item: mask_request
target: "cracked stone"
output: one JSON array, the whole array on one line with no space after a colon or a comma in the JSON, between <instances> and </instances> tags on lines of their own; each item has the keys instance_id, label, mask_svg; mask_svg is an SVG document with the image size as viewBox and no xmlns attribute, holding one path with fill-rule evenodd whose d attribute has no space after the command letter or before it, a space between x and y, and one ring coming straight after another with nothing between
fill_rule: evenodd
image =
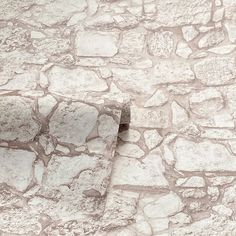
<instances>
[{"instance_id":1,"label":"cracked stone","mask_svg":"<svg viewBox=\"0 0 236 236\"><path fill-rule=\"evenodd\" d=\"M145 215L150 218L167 217L175 214L179 212L183 209L184 205L178 195L172 192L170 192L170 193L164 196L163 196L156 200L146 205L143 210L144 210Z\"/></svg>"},{"instance_id":2,"label":"cracked stone","mask_svg":"<svg viewBox=\"0 0 236 236\"><path fill-rule=\"evenodd\" d=\"M200 116L206 117L211 116L222 109L224 105L223 102L224 104L223 98L220 92L214 88L208 88L203 90L192 94L189 99L190 108L192 112Z\"/></svg>"},{"instance_id":3,"label":"cracked stone","mask_svg":"<svg viewBox=\"0 0 236 236\"><path fill-rule=\"evenodd\" d=\"M161 31L159 32L155 32L151 34L149 38L147 43L148 47L148 50L151 55L157 56L163 58L169 58L173 50L174 44L173 33L168 31Z\"/></svg>"},{"instance_id":4,"label":"cracked stone","mask_svg":"<svg viewBox=\"0 0 236 236\"><path fill-rule=\"evenodd\" d=\"M209 141L203 141L196 143L192 141L182 138L178 138L174 145L174 150L176 159L175 168L180 171L221 171L219 172L228 171L235 171L236 157L228 151L224 145L220 144L213 143Z\"/></svg>"},{"instance_id":5,"label":"cracked stone","mask_svg":"<svg viewBox=\"0 0 236 236\"><path fill-rule=\"evenodd\" d=\"M146 130L145 132L144 130L144 135L145 143L149 149L151 149L155 147L159 144L160 144L163 139L163 137L159 134L157 130Z\"/></svg>"},{"instance_id":6,"label":"cracked stone","mask_svg":"<svg viewBox=\"0 0 236 236\"><path fill-rule=\"evenodd\" d=\"M168 97L167 95L163 90L159 89L145 102L144 107L150 107L161 106L168 102Z\"/></svg>"},{"instance_id":7,"label":"cracked stone","mask_svg":"<svg viewBox=\"0 0 236 236\"><path fill-rule=\"evenodd\" d=\"M118 34L114 33L90 31L86 31L82 32L78 32L75 41L75 47L77 56L81 56L102 57L111 57L113 56L117 53L118 49L117 45L118 41Z\"/></svg>"},{"instance_id":8,"label":"cracked stone","mask_svg":"<svg viewBox=\"0 0 236 236\"><path fill-rule=\"evenodd\" d=\"M172 115L172 123L177 126L182 124L186 124L188 121L189 120L187 111L181 106L176 102L174 100L171 105Z\"/></svg>"},{"instance_id":9,"label":"cracked stone","mask_svg":"<svg viewBox=\"0 0 236 236\"><path fill-rule=\"evenodd\" d=\"M94 169L96 166L98 162L98 158L96 157L92 157L85 154L82 154L79 156L70 157L66 156L61 156L53 155L48 164L47 168L47 172L45 173L44 180L44 184L48 186L53 186L57 187L61 185L69 184L72 182L73 178L77 176L83 171L89 169Z\"/></svg>"},{"instance_id":10,"label":"cracked stone","mask_svg":"<svg viewBox=\"0 0 236 236\"><path fill-rule=\"evenodd\" d=\"M77 94L78 92L93 91L104 91L108 88L106 82L98 77L98 76L94 71L86 70L81 68L73 69L67 69L62 67L56 66L55 66L49 71L48 76L50 83L49 87L49 91L58 93L63 95L70 94Z\"/></svg>"},{"instance_id":11,"label":"cracked stone","mask_svg":"<svg viewBox=\"0 0 236 236\"><path fill-rule=\"evenodd\" d=\"M0 99L0 139L11 141L17 140L22 142L26 142L34 139L40 129L40 125L33 119L33 101L26 98L22 98L18 96L2 96Z\"/></svg>"},{"instance_id":12,"label":"cracked stone","mask_svg":"<svg viewBox=\"0 0 236 236\"><path fill-rule=\"evenodd\" d=\"M194 71L196 75L197 79L198 79L204 84L209 86L220 85L228 84L234 81L236 76L236 72L235 59L231 57L212 57L201 60L194 65Z\"/></svg>"},{"instance_id":13,"label":"cracked stone","mask_svg":"<svg viewBox=\"0 0 236 236\"><path fill-rule=\"evenodd\" d=\"M23 191L27 188L31 181L33 176L33 172L32 167L33 163L36 158L35 154L32 152L27 151L23 150L19 150L4 148L0 148L0 159L1 163L0 170L0 181L1 183L5 183L12 187L17 189L19 191Z\"/></svg>"},{"instance_id":14,"label":"cracked stone","mask_svg":"<svg viewBox=\"0 0 236 236\"><path fill-rule=\"evenodd\" d=\"M141 162L133 158L121 157L117 158L114 166L114 170L112 180L112 185L127 185L143 187L151 187L155 188L162 187L167 187L168 183L163 174L164 172L164 168L159 155L150 154L144 158Z\"/></svg>"},{"instance_id":15,"label":"cracked stone","mask_svg":"<svg viewBox=\"0 0 236 236\"><path fill-rule=\"evenodd\" d=\"M47 96L38 99L38 109L41 114L46 117L46 116L50 115L49 114L56 105L57 104L57 100L52 96L50 95L45 95Z\"/></svg>"},{"instance_id":16,"label":"cracked stone","mask_svg":"<svg viewBox=\"0 0 236 236\"><path fill-rule=\"evenodd\" d=\"M96 108L83 103L77 102L68 103L66 102L61 102L53 114L50 120L49 127L51 135L55 137L61 142L65 142L72 143L79 146L85 143L87 137L94 127L97 121L98 112Z\"/></svg>"}]
</instances>

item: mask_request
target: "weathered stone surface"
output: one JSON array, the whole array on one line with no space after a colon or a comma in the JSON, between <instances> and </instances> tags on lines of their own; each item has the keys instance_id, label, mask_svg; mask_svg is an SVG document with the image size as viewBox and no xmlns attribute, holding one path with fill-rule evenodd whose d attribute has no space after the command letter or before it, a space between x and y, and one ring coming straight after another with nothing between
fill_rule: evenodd
<instances>
[{"instance_id":1,"label":"weathered stone surface","mask_svg":"<svg viewBox=\"0 0 236 236\"><path fill-rule=\"evenodd\" d=\"M211 15L211 6L212 6L211 2L210 2L206 0L198 0L194 2L193 2L186 0L183 1L179 0L166 0L168 1L163 1L157 2L156 10L157 8L156 24L160 26L165 26L172 27L191 24L205 24L209 22Z\"/></svg>"},{"instance_id":2,"label":"weathered stone surface","mask_svg":"<svg viewBox=\"0 0 236 236\"><path fill-rule=\"evenodd\" d=\"M222 85L230 83L234 81L236 74L236 67L234 58L230 57L209 57L211 58L204 59L198 62L194 65L194 71L196 75L197 79L199 79L203 84L211 86L212 85Z\"/></svg>"},{"instance_id":3,"label":"weathered stone surface","mask_svg":"<svg viewBox=\"0 0 236 236\"><path fill-rule=\"evenodd\" d=\"M120 144L119 144L116 150L116 152L120 155L133 158L139 158L143 156L144 154L143 150L137 145L135 144L126 143L122 143Z\"/></svg>"},{"instance_id":4,"label":"weathered stone surface","mask_svg":"<svg viewBox=\"0 0 236 236\"><path fill-rule=\"evenodd\" d=\"M225 39L225 36L223 30L216 30L218 31L214 31L206 33L206 35L205 35L199 40L198 44L199 48L202 48L215 46L217 45Z\"/></svg>"},{"instance_id":5,"label":"weathered stone surface","mask_svg":"<svg viewBox=\"0 0 236 236\"><path fill-rule=\"evenodd\" d=\"M124 157L119 157L115 163L113 175L112 180L112 184L117 185L122 185L139 186L140 188L149 186L154 188L163 187L167 187L168 183L163 174L164 168L161 161L161 157L157 155L151 154L142 159L142 163L136 159Z\"/></svg>"},{"instance_id":6,"label":"weathered stone surface","mask_svg":"<svg viewBox=\"0 0 236 236\"><path fill-rule=\"evenodd\" d=\"M190 67L189 63L184 62L176 61L178 60L167 61L161 60L163 61L160 61L155 65L153 75L155 80L157 84L179 83L188 83L193 81L194 79L194 74Z\"/></svg>"},{"instance_id":7,"label":"weathered stone surface","mask_svg":"<svg viewBox=\"0 0 236 236\"><path fill-rule=\"evenodd\" d=\"M1 96L0 99L0 138L7 141L11 141L18 140L16 141L26 142L32 140L40 130L40 125L34 120L33 115L33 101L27 98L22 98L19 96Z\"/></svg>"},{"instance_id":8,"label":"weathered stone surface","mask_svg":"<svg viewBox=\"0 0 236 236\"><path fill-rule=\"evenodd\" d=\"M144 107L150 107L161 106L168 102L168 97L167 95L163 90L159 89L145 102Z\"/></svg>"},{"instance_id":9,"label":"weathered stone surface","mask_svg":"<svg viewBox=\"0 0 236 236\"><path fill-rule=\"evenodd\" d=\"M156 128L167 128L169 123L169 117L166 111L164 111L160 109L156 110L158 109L153 110L149 108L140 108L133 106L131 108L131 115L132 113L131 120L131 124L137 127Z\"/></svg>"},{"instance_id":10,"label":"weathered stone surface","mask_svg":"<svg viewBox=\"0 0 236 236\"><path fill-rule=\"evenodd\" d=\"M103 32L89 31L86 31L82 32L78 32L75 41L76 54L79 56L103 57L111 57L115 55L117 53L118 49L117 45L118 41L118 34L114 33Z\"/></svg>"},{"instance_id":11,"label":"weathered stone surface","mask_svg":"<svg viewBox=\"0 0 236 236\"><path fill-rule=\"evenodd\" d=\"M89 169L93 169L95 168L98 161L98 157L92 157L85 154L81 154L80 156L69 157L65 156L59 156L53 155L51 159L48 164L44 182L45 185L50 186L58 187L58 186L71 183L74 177L75 177L83 171Z\"/></svg>"},{"instance_id":12,"label":"weathered stone surface","mask_svg":"<svg viewBox=\"0 0 236 236\"><path fill-rule=\"evenodd\" d=\"M172 123L177 126L182 124L186 124L188 121L189 120L187 111L181 106L176 102L174 100L171 105L172 115Z\"/></svg>"},{"instance_id":13,"label":"weathered stone surface","mask_svg":"<svg viewBox=\"0 0 236 236\"><path fill-rule=\"evenodd\" d=\"M155 201L152 202L146 205L143 209L146 216L152 218L165 217L173 215L179 212L183 209L184 205L181 200L175 193L171 192L171 193L161 197Z\"/></svg>"},{"instance_id":14,"label":"weathered stone surface","mask_svg":"<svg viewBox=\"0 0 236 236\"><path fill-rule=\"evenodd\" d=\"M209 141L195 142L182 138L178 138L174 145L174 150L176 159L175 168L181 171L236 171L235 163L236 165L236 157L229 152L224 145L220 144L216 144Z\"/></svg>"},{"instance_id":15,"label":"weathered stone surface","mask_svg":"<svg viewBox=\"0 0 236 236\"><path fill-rule=\"evenodd\" d=\"M84 144L87 137L94 127L97 121L98 112L96 108L83 103L78 102L66 103L68 102L63 102L59 104L59 105L50 120L49 128L50 130L50 134L57 138L61 142L65 142L72 143L78 146Z\"/></svg>"},{"instance_id":16,"label":"weathered stone surface","mask_svg":"<svg viewBox=\"0 0 236 236\"><path fill-rule=\"evenodd\" d=\"M222 95L219 91L214 88L208 88L206 89L192 94L189 100L190 107L192 112L200 116L208 117L208 116L212 117L213 113L214 114L223 108L223 99Z\"/></svg>"},{"instance_id":17,"label":"weathered stone surface","mask_svg":"<svg viewBox=\"0 0 236 236\"><path fill-rule=\"evenodd\" d=\"M144 49L145 36L145 32L141 30L136 30L130 29L132 30L125 31L123 32L122 39L122 43L121 43L119 52L122 53L126 53L133 54L142 53L143 47Z\"/></svg>"},{"instance_id":18,"label":"weathered stone surface","mask_svg":"<svg viewBox=\"0 0 236 236\"><path fill-rule=\"evenodd\" d=\"M83 68L72 69L72 70L57 66L55 66L49 71L48 75L49 81L50 82L49 89L51 92L55 92L67 96L65 95L77 94L78 92L93 91L104 91L107 89L107 85L105 81L99 78L97 74L94 71L82 69Z\"/></svg>"},{"instance_id":19,"label":"weathered stone surface","mask_svg":"<svg viewBox=\"0 0 236 236\"><path fill-rule=\"evenodd\" d=\"M200 187L205 187L205 182L203 178L199 176L193 176L189 178L179 178L176 183L176 186L187 187L197 187L202 188Z\"/></svg>"},{"instance_id":20,"label":"weathered stone surface","mask_svg":"<svg viewBox=\"0 0 236 236\"><path fill-rule=\"evenodd\" d=\"M49 95L46 96L38 99L38 109L41 114L46 117L50 113L57 103L57 101L53 96Z\"/></svg>"},{"instance_id":21,"label":"weathered stone surface","mask_svg":"<svg viewBox=\"0 0 236 236\"><path fill-rule=\"evenodd\" d=\"M190 55L192 53L192 49L188 46L188 44L182 41L181 41L177 44L176 53L178 56L179 56L187 59Z\"/></svg>"},{"instance_id":22,"label":"weathered stone surface","mask_svg":"<svg viewBox=\"0 0 236 236\"><path fill-rule=\"evenodd\" d=\"M147 72L143 70L137 69L139 70L129 69L114 68L112 69L113 77L114 81L125 91L131 93L137 94L138 93L145 94L149 94L154 92L155 90L154 85L158 83L152 78L149 78Z\"/></svg>"},{"instance_id":23,"label":"weathered stone surface","mask_svg":"<svg viewBox=\"0 0 236 236\"><path fill-rule=\"evenodd\" d=\"M192 40L199 34L197 30L196 30L194 26L190 25L191 26L184 26L182 27L182 31L184 39L188 42Z\"/></svg>"},{"instance_id":24,"label":"weathered stone surface","mask_svg":"<svg viewBox=\"0 0 236 236\"><path fill-rule=\"evenodd\" d=\"M22 191L26 190L32 179L33 175L32 171L32 167L33 163L36 158L35 154L32 152L27 151L23 150L17 150L5 148L0 148L0 159L1 163L0 168L0 181L1 183L5 183L10 186L18 190L18 191Z\"/></svg>"},{"instance_id":25,"label":"weathered stone surface","mask_svg":"<svg viewBox=\"0 0 236 236\"><path fill-rule=\"evenodd\" d=\"M168 31L161 31L159 32L155 32L150 35L147 43L148 47L148 50L151 55L157 56L163 58L169 58L173 50L174 44L173 33Z\"/></svg>"},{"instance_id":26,"label":"weathered stone surface","mask_svg":"<svg viewBox=\"0 0 236 236\"><path fill-rule=\"evenodd\" d=\"M155 147L159 144L160 144L163 139L161 135L159 134L157 130L145 130L143 136L144 134L145 143L149 149L151 149Z\"/></svg>"},{"instance_id":27,"label":"weathered stone surface","mask_svg":"<svg viewBox=\"0 0 236 236\"><path fill-rule=\"evenodd\" d=\"M236 41L236 24L231 22L225 22L225 26L227 30L229 39L232 43L235 43Z\"/></svg>"},{"instance_id":28,"label":"weathered stone surface","mask_svg":"<svg viewBox=\"0 0 236 236\"><path fill-rule=\"evenodd\" d=\"M129 129L121 132L119 132L119 136L121 140L129 142L137 142L140 138L141 137L140 133L136 130L132 129Z\"/></svg>"},{"instance_id":29,"label":"weathered stone surface","mask_svg":"<svg viewBox=\"0 0 236 236\"><path fill-rule=\"evenodd\" d=\"M54 24L61 23L64 21L68 20L71 15L75 12L80 12L84 10L86 8L87 4L85 0L76 1L74 0L67 0L69 1L65 2L62 0L58 0L51 2L49 1L44 7L40 8L36 6L34 6L31 10L32 15L33 19L37 22L39 22L47 26L53 26Z\"/></svg>"}]
</instances>

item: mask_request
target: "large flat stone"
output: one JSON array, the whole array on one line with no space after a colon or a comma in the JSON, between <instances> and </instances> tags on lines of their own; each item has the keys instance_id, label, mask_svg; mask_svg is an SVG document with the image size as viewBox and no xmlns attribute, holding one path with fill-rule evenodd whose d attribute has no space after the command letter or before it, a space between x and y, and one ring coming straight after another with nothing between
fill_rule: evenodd
<instances>
[{"instance_id":1,"label":"large flat stone","mask_svg":"<svg viewBox=\"0 0 236 236\"><path fill-rule=\"evenodd\" d=\"M224 145L220 144L216 144L209 141L195 142L182 138L178 138L174 145L174 151L176 160L175 167L177 170L184 171L236 171L236 157L229 152Z\"/></svg>"},{"instance_id":2,"label":"large flat stone","mask_svg":"<svg viewBox=\"0 0 236 236\"><path fill-rule=\"evenodd\" d=\"M118 41L118 34L106 32L85 31L83 32L78 32L75 41L76 54L79 56L101 57L111 57L115 55L117 53L118 49L117 45Z\"/></svg>"},{"instance_id":3,"label":"large flat stone","mask_svg":"<svg viewBox=\"0 0 236 236\"><path fill-rule=\"evenodd\" d=\"M32 152L27 151L23 150L17 150L5 148L0 148L0 163L1 161L0 170L0 183L5 183L10 186L17 189L19 191L23 191L27 188L31 181L33 176L33 170L32 166L35 159L36 159L36 155Z\"/></svg>"},{"instance_id":4,"label":"large flat stone","mask_svg":"<svg viewBox=\"0 0 236 236\"><path fill-rule=\"evenodd\" d=\"M78 92L95 91L103 91L107 89L107 85L105 81L99 78L97 74L93 71L87 70L85 70L81 68L73 69L69 69L57 66L55 66L49 71L48 75L49 81L50 82L49 89L51 92L55 92L66 96L68 94L77 94Z\"/></svg>"}]
</instances>

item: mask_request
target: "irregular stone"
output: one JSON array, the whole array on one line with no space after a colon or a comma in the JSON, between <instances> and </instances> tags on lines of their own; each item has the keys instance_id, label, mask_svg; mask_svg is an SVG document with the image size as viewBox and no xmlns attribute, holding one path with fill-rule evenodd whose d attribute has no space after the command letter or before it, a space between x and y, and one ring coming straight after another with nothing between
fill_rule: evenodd
<instances>
[{"instance_id":1,"label":"irregular stone","mask_svg":"<svg viewBox=\"0 0 236 236\"><path fill-rule=\"evenodd\" d=\"M77 102L68 103L66 102L61 102L58 107L52 116L49 124L50 134L57 138L61 142L65 142L72 143L79 146L85 143L87 137L94 127L97 121L98 112L96 108L83 103Z\"/></svg>"},{"instance_id":2,"label":"irregular stone","mask_svg":"<svg viewBox=\"0 0 236 236\"><path fill-rule=\"evenodd\" d=\"M103 139L110 138L113 140L116 138L119 124L110 116L104 114L104 115L99 116L98 122L99 122L98 128L98 132L99 136L103 138Z\"/></svg>"},{"instance_id":3,"label":"irregular stone","mask_svg":"<svg viewBox=\"0 0 236 236\"><path fill-rule=\"evenodd\" d=\"M128 129L128 130L123 131L118 134L121 140L129 142L135 142L139 141L140 137L141 137L140 132L139 132L136 130L132 129Z\"/></svg>"},{"instance_id":4,"label":"irregular stone","mask_svg":"<svg viewBox=\"0 0 236 236\"><path fill-rule=\"evenodd\" d=\"M223 19L224 13L224 8L223 7L218 9L214 12L212 20L215 22L221 21Z\"/></svg>"},{"instance_id":5,"label":"irregular stone","mask_svg":"<svg viewBox=\"0 0 236 236\"><path fill-rule=\"evenodd\" d=\"M42 134L41 136L40 134L39 141L40 145L42 146L44 150L46 155L48 155L52 153L55 149L55 145L52 138L48 135L46 135Z\"/></svg>"},{"instance_id":6,"label":"irregular stone","mask_svg":"<svg viewBox=\"0 0 236 236\"><path fill-rule=\"evenodd\" d=\"M194 39L199 33L195 28L195 27L191 25L192 26L183 26L182 28L182 32L184 39L188 42Z\"/></svg>"},{"instance_id":7,"label":"irregular stone","mask_svg":"<svg viewBox=\"0 0 236 236\"><path fill-rule=\"evenodd\" d=\"M170 222L172 222L174 224L182 225L191 223L191 216L185 213L181 212L179 213L178 213L175 215L171 217L170 218Z\"/></svg>"},{"instance_id":8,"label":"irregular stone","mask_svg":"<svg viewBox=\"0 0 236 236\"><path fill-rule=\"evenodd\" d=\"M122 36L122 40L119 51L120 53L124 53L133 54L142 53L144 47L145 37L145 32L140 30L132 29L131 30L125 31L124 31Z\"/></svg>"},{"instance_id":9,"label":"irregular stone","mask_svg":"<svg viewBox=\"0 0 236 236\"><path fill-rule=\"evenodd\" d=\"M142 157L145 153L144 152L139 146L135 144L126 143L122 143L120 144L119 144L116 150L117 153L123 156L134 158L138 158Z\"/></svg>"},{"instance_id":10,"label":"irregular stone","mask_svg":"<svg viewBox=\"0 0 236 236\"><path fill-rule=\"evenodd\" d=\"M57 103L57 101L53 96L49 95L45 95L47 96L38 99L38 109L41 114L46 117L46 116L50 115L49 114L55 106Z\"/></svg>"},{"instance_id":11,"label":"irregular stone","mask_svg":"<svg viewBox=\"0 0 236 236\"><path fill-rule=\"evenodd\" d=\"M152 94L155 90L154 85L158 83L153 79L149 77L147 73L143 70L137 69L139 70L128 69L112 68L113 78L113 79L117 85L119 85L123 91L128 91L126 92L137 94L137 93L146 94Z\"/></svg>"},{"instance_id":12,"label":"irregular stone","mask_svg":"<svg viewBox=\"0 0 236 236\"><path fill-rule=\"evenodd\" d=\"M220 193L218 187L211 187L211 186L207 188L207 194L211 197L211 201L217 201L219 197Z\"/></svg>"},{"instance_id":13,"label":"irregular stone","mask_svg":"<svg viewBox=\"0 0 236 236\"><path fill-rule=\"evenodd\" d=\"M147 155L141 162L133 158L122 157L118 157L114 165L114 170L112 178L112 185L129 185L138 187L142 188L147 186L155 188L163 187L167 187L168 183L163 174L164 170L161 160L160 156L152 154Z\"/></svg>"},{"instance_id":14,"label":"irregular stone","mask_svg":"<svg viewBox=\"0 0 236 236\"><path fill-rule=\"evenodd\" d=\"M230 83L234 81L236 74L236 70L235 59L231 57L209 57L211 58L207 58L200 61L194 65L194 71L196 75L197 79L199 79L203 84L211 86L212 85L222 85Z\"/></svg>"},{"instance_id":15,"label":"irregular stone","mask_svg":"<svg viewBox=\"0 0 236 236\"><path fill-rule=\"evenodd\" d=\"M224 24L228 33L228 36L231 43L235 43L236 41L236 24L234 24L230 22L226 21Z\"/></svg>"},{"instance_id":16,"label":"irregular stone","mask_svg":"<svg viewBox=\"0 0 236 236\"><path fill-rule=\"evenodd\" d=\"M208 49L208 51L213 53L222 55L224 54L228 54L235 50L236 49L236 45L232 44L227 44L229 45L225 45L212 48Z\"/></svg>"},{"instance_id":17,"label":"irregular stone","mask_svg":"<svg viewBox=\"0 0 236 236\"><path fill-rule=\"evenodd\" d=\"M154 71L152 76L154 77L157 84L179 83L188 83L193 81L194 79L194 74L190 67L189 63L178 61L179 60L164 61L162 60L157 63L154 68Z\"/></svg>"},{"instance_id":18,"label":"irregular stone","mask_svg":"<svg viewBox=\"0 0 236 236\"><path fill-rule=\"evenodd\" d=\"M36 158L35 154L32 152L27 151L23 150L19 150L4 148L0 148L0 159L1 163L0 168L0 181L1 183L5 183L19 191L23 191L27 188L31 181L33 176L32 166L34 161Z\"/></svg>"},{"instance_id":19,"label":"irregular stone","mask_svg":"<svg viewBox=\"0 0 236 236\"><path fill-rule=\"evenodd\" d=\"M37 71L31 70L27 70L29 71L24 71L23 73L17 74L10 80L6 84L2 85L0 85L0 90L18 90L23 91L32 90L36 89L37 83Z\"/></svg>"},{"instance_id":20,"label":"irregular stone","mask_svg":"<svg viewBox=\"0 0 236 236\"><path fill-rule=\"evenodd\" d=\"M34 120L33 115L33 101L27 98L23 98L19 96L0 96L0 114L1 112L0 121L0 139L10 141L14 141L14 140L22 142L26 142L34 139L40 129L40 125Z\"/></svg>"},{"instance_id":21,"label":"irregular stone","mask_svg":"<svg viewBox=\"0 0 236 236\"><path fill-rule=\"evenodd\" d=\"M217 112L223 108L224 104L223 98L220 92L214 88L208 88L203 90L192 94L189 99L189 103L191 111L196 114L200 116L206 117L214 115Z\"/></svg>"},{"instance_id":22,"label":"irregular stone","mask_svg":"<svg viewBox=\"0 0 236 236\"><path fill-rule=\"evenodd\" d=\"M81 68L73 69L67 69L62 67L56 66L55 66L49 71L48 76L50 83L49 87L49 91L58 93L63 95L72 94L78 94L78 92L93 91L104 91L108 88L106 82L98 77L96 73L94 71L86 70Z\"/></svg>"},{"instance_id":23,"label":"irregular stone","mask_svg":"<svg viewBox=\"0 0 236 236\"><path fill-rule=\"evenodd\" d=\"M172 192L170 192L170 193L161 197L155 201L152 202L146 205L143 210L144 210L145 215L150 218L167 217L179 212L183 209L184 205L178 195Z\"/></svg>"},{"instance_id":24,"label":"irregular stone","mask_svg":"<svg viewBox=\"0 0 236 236\"><path fill-rule=\"evenodd\" d=\"M177 44L176 53L179 56L187 59L190 55L192 53L192 49L188 46L188 44L183 41L181 41Z\"/></svg>"},{"instance_id":25,"label":"irregular stone","mask_svg":"<svg viewBox=\"0 0 236 236\"><path fill-rule=\"evenodd\" d=\"M223 204L227 204L234 203L236 199L236 186L235 185L225 188L224 193L222 200L222 202Z\"/></svg>"},{"instance_id":26,"label":"irregular stone","mask_svg":"<svg viewBox=\"0 0 236 236\"><path fill-rule=\"evenodd\" d=\"M82 23L85 25L86 29L90 29L99 30L109 29L113 27L115 22L111 14L107 12L102 14L103 15L93 16L93 18L87 19ZM87 16L85 12L85 18Z\"/></svg>"},{"instance_id":27,"label":"irregular stone","mask_svg":"<svg viewBox=\"0 0 236 236\"><path fill-rule=\"evenodd\" d=\"M40 216L32 213L32 211L28 209L16 208L12 208L8 209L5 209L1 210L0 215L0 227L2 232L5 232L2 234L8 234L12 235L16 234L27 235L34 233L35 235L40 234L42 227L40 223Z\"/></svg>"},{"instance_id":28,"label":"irregular stone","mask_svg":"<svg viewBox=\"0 0 236 236\"><path fill-rule=\"evenodd\" d=\"M199 176L193 176L189 178L179 178L176 182L176 186L187 187L193 187L198 188L205 187L205 182L203 178Z\"/></svg>"},{"instance_id":29,"label":"irregular stone","mask_svg":"<svg viewBox=\"0 0 236 236\"><path fill-rule=\"evenodd\" d=\"M204 190L200 189L186 189L182 192L182 196L185 198L193 198L197 199L202 198L206 196L206 192Z\"/></svg>"},{"instance_id":30,"label":"irregular stone","mask_svg":"<svg viewBox=\"0 0 236 236\"><path fill-rule=\"evenodd\" d=\"M146 130L145 132L144 130L144 135L145 143L149 149L151 149L155 147L159 144L160 144L163 139L163 137L159 134L157 130Z\"/></svg>"},{"instance_id":31,"label":"irregular stone","mask_svg":"<svg viewBox=\"0 0 236 236\"><path fill-rule=\"evenodd\" d=\"M70 49L70 41L69 39L59 38L44 38L46 39L38 40L34 40L33 42L33 46L35 49L36 53L42 53L48 56L53 55L65 53L69 51Z\"/></svg>"},{"instance_id":32,"label":"irregular stone","mask_svg":"<svg viewBox=\"0 0 236 236\"><path fill-rule=\"evenodd\" d=\"M216 212L220 215L223 216L221 215L226 216L231 216L233 214L233 210L229 209L231 208L226 207L223 205L215 205L217 206L213 206L212 209L212 210Z\"/></svg>"},{"instance_id":33,"label":"irregular stone","mask_svg":"<svg viewBox=\"0 0 236 236\"><path fill-rule=\"evenodd\" d=\"M158 109L153 110L148 108L140 108L133 106L131 106L131 115L132 113L131 120L131 124L136 127L155 128L167 128L169 124L169 117L166 111L164 111L160 109L156 110Z\"/></svg>"},{"instance_id":34,"label":"irregular stone","mask_svg":"<svg viewBox=\"0 0 236 236\"><path fill-rule=\"evenodd\" d=\"M65 2L62 0L57 0L52 2L46 2L48 3L44 6L40 8L37 6L32 7L31 11L32 17L36 22L39 22L49 27L55 25L53 24L58 24L63 22L67 20L73 13L77 12L81 12L86 9L87 4L86 0L80 0L79 2L74 0L67 0L69 1Z\"/></svg>"},{"instance_id":35,"label":"irregular stone","mask_svg":"<svg viewBox=\"0 0 236 236\"><path fill-rule=\"evenodd\" d=\"M188 121L189 120L187 111L181 106L176 102L174 100L171 105L172 115L172 123L177 126L182 124L186 124Z\"/></svg>"},{"instance_id":36,"label":"irregular stone","mask_svg":"<svg viewBox=\"0 0 236 236\"><path fill-rule=\"evenodd\" d=\"M207 33L199 40L198 44L199 48L203 48L215 46L217 45L225 39L225 36L223 30L219 30L215 31L212 31Z\"/></svg>"},{"instance_id":37,"label":"irregular stone","mask_svg":"<svg viewBox=\"0 0 236 236\"><path fill-rule=\"evenodd\" d=\"M196 143L192 141L182 138L178 138L174 145L174 150L176 159L175 168L180 171L221 171L219 172L226 171L235 171L236 169L234 163L236 163L236 158L228 151L224 145L220 144L216 144L209 141L204 141Z\"/></svg>"},{"instance_id":38,"label":"irregular stone","mask_svg":"<svg viewBox=\"0 0 236 236\"><path fill-rule=\"evenodd\" d=\"M154 56L157 56L163 58L169 58L173 50L174 44L173 33L168 31L161 31L159 32L155 32L151 34L147 42L148 48L149 53Z\"/></svg>"},{"instance_id":39,"label":"irregular stone","mask_svg":"<svg viewBox=\"0 0 236 236\"><path fill-rule=\"evenodd\" d=\"M152 231L153 233L158 235L158 232L165 230L167 230L169 226L169 219L167 218L160 218L158 219L150 219L149 222L152 228Z\"/></svg>"},{"instance_id":40,"label":"irregular stone","mask_svg":"<svg viewBox=\"0 0 236 236\"><path fill-rule=\"evenodd\" d=\"M214 177L208 178L210 182L213 186L220 186L231 183L235 178L234 176L218 176Z\"/></svg>"},{"instance_id":41,"label":"irregular stone","mask_svg":"<svg viewBox=\"0 0 236 236\"><path fill-rule=\"evenodd\" d=\"M145 102L144 107L151 107L160 106L164 105L167 101L168 103L168 97L167 95L163 90L159 89Z\"/></svg>"},{"instance_id":42,"label":"irregular stone","mask_svg":"<svg viewBox=\"0 0 236 236\"><path fill-rule=\"evenodd\" d=\"M191 2L187 0L165 0L167 1L163 1L157 2L156 8L157 10L157 14L155 17L155 21L156 27L164 26L165 27L174 27L191 24L193 25L196 24L201 24L205 25L206 24L210 21L211 15L211 11L212 3L208 1L204 0L198 0L194 2Z\"/></svg>"},{"instance_id":43,"label":"irregular stone","mask_svg":"<svg viewBox=\"0 0 236 236\"><path fill-rule=\"evenodd\" d=\"M101 138L96 138L94 139L93 139L87 142L87 145L89 152L90 153L103 154L106 149L106 145L105 141Z\"/></svg>"},{"instance_id":44,"label":"irregular stone","mask_svg":"<svg viewBox=\"0 0 236 236\"><path fill-rule=\"evenodd\" d=\"M228 140L235 139L236 137L236 133L233 131L225 129L213 128L204 128L201 133L201 137L203 138L214 139Z\"/></svg>"},{"instance_id":45,"label":"irregular stone","mask_svg":"<svg viewBox=\"0 0 236 236\"><path fill-rule=\"evenodd\" d=\"M45 170L44 163L40 160L39 160L35 163L34 168L34 175L36 180L39 185L41 185L43 177L43 175Z\"/></svg>"},{"instance_id":46,"label":"irregular stone","mask_svg":"<svg viewBox=\"0 0 236 236\"><path fill-rule=\"evenodd\" d=\"M85 154L82 154L79 156L70 157L66 156L61 156L53 155L49 162L47 167L47 171L45 174L43 183L48 186L55 187L57 187L61 185L70 184L72 181L74 177L75 177L83 171L89 169L94 169L96 166L98 162L98 158L96 157L92 157Z\"/></svg>"},{"instance_id":47,"label":"irregular stone","mask_svg":"<svg viewBox=\"0 0 236 236\"><path fill-rule=\"evenodd\" d=\"M75 47L77 56L81 56L102 57L111 57L115 55L117 53L118 49L117 45L118 41L118 34L114 33L93 31L86 31L82 32L78 32L75 41Z\"/></svg>"},{"instance_id":48,"label":"irregular stone","mask_svg":"<svg viewBox=\"0 0 236 236\"><path fill-rule=\"evenodd\" d=\"M165 160L168 165L174 165L175 161L175 159L173 153L169 147L168 145L164 145L163 148L163 154L162 156L164 160Z\"/></svg>"}]
</instances>

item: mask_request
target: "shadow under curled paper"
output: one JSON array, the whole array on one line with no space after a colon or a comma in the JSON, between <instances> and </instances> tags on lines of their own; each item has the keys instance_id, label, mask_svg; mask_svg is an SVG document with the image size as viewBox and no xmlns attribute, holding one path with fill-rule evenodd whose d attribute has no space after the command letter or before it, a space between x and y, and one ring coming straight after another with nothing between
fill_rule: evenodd
<instances>
[{"instance_id":1,"label":"shadow under curled paper","mask_svg":"<svg viewBox=\"0 0 236 236\"><path fill-rule=\"evenodd\" d=\"M59 235L58 229L66 224L72 224L77 235L93 233L106 226L103 216L106 208L107 189L109 185L117 139L120 124L128 124L130 119L129 108L129 97L106 93L94 95L84 93L80 93L66 97L58 94L51 93L47 95L47 99L30 91L20 95L20 91L9 91L5 94L0 96L0 106L2 111L0 115L0 135L1 143L5 142L5 147L0 146L0 180L1 196L3 192L7 205L2 202L0 218L0 231L15 234L33 235L40 234Z\"/></svg>"}]
</instances>

